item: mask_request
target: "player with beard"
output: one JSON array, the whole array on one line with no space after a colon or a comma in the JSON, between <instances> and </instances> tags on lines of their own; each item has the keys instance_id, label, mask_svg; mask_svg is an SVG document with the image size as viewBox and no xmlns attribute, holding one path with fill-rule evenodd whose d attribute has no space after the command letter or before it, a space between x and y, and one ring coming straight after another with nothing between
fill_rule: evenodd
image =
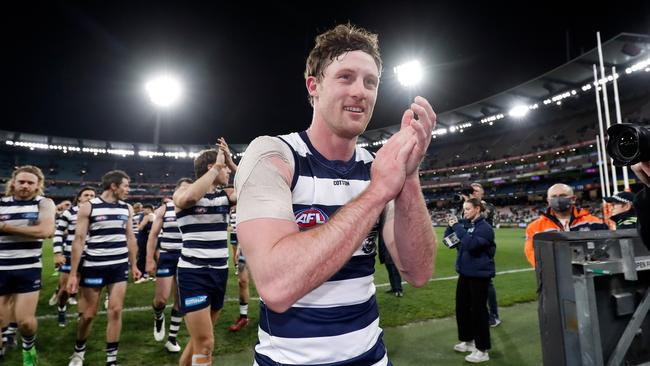
<instances>
[{"instance_id":1,"label":"player with beard","mask_svg":"<svg viewBox=\"0 0 650 366\"><path fill-rule=\"evenodd\" d=\"M124 201L129 194L129 176L121 170L114 170L106 173L102 178L102 192L100 196L80 205L72 248L71 269L67 286L68 293L75 293L79 287L79 300L80 316L78 321L75 347L69 366L83 366L87 340L90 334L91 326L96 314L102 288L106 287L109 294L109 301L107 313L106 348L106 366L117 366L117 355L122 323L121 314L126 290L130 261L133 279L138 280L141 274L136 265L137 246L132 227L133 209ZM82 250L84 255L83 263L81 263Z\"/></svg>"},{"instance_id":2,"label":"player with beard","mask_svg":"<svg viewBox=\"0 0 650 366\"><path fill-rule=\"evenodd\" d=\"M54 235L56 209L52 200L43 197L44 179L43 172L37 167L28 165L16 168L6 186L5 196L0 200L0 323L4 328L9 319L15 319L22 338L23 358L23 366L37 365L37 355L34 345L38 325L35 315L41 285L42 257L42 240Z\"/></svg>"}]
</instances>

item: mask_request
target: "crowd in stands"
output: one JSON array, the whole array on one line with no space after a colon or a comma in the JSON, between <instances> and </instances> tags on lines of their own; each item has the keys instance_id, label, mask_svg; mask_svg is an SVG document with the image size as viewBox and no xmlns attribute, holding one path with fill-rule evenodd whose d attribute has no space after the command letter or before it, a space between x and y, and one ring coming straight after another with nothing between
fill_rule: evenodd
<instances>
[{"instance_id":1,"label":"crowd in stands","mask_svg":"<svg viewBox=\"0 0 650 366\"><path fill-rule=\"evenodd\" d=\"M496 227L524 227L529 223L539 217L540 213L546 210L548 206L545 200L535 204L512 204L504 206L496 206L495 223ZM460 215L460 210L451 208L435 208L429 210L434 226L447 226L447 216L453 213ZM603 217L601 205L599 201L584 201L578 206L588 209L590 213L601 218Z\"/></svg>"}]
</instances>

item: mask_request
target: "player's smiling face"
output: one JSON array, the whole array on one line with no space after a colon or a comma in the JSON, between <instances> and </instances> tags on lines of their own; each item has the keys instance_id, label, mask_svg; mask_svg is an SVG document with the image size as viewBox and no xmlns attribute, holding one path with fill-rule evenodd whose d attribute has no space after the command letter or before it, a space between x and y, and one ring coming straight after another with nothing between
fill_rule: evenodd
<instances>
[{"instance_id":1,"label":"player's smiling face","mask_svg":"<svg viewBox=\"0 0 650 366\"><path fill-rule=\"evenodd\" d=\"M351 51L342 54L333 60L324 70L322 80L318 81L316 77L309 77L307 81L309 93L314 99L314 113L325 122L330 130L336 135L347 138L353 138L364 132L372 115L377 95L379 80L379 70L372 56L362 51Z\"/></svg>"}]
</instances>

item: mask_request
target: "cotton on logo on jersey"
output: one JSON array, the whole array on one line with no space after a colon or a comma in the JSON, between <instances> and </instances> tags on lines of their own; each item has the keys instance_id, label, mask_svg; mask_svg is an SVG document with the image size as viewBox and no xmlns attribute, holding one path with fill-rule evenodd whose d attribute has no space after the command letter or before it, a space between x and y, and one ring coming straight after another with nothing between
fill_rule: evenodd
<instances>
[{"instance_id":1,"label":"cotton on logo on jersey","mask_svg":"<svg viewBox=\"0 0 650 366\"><path fill-rule=\"evenodd\" d=\"M313 227L317 225L324 224L328 220L328 216L322 210L312 207L307 209L299 211L295 214L295 220L299 227L304 229Z\"/></svg>"}]
</instances>

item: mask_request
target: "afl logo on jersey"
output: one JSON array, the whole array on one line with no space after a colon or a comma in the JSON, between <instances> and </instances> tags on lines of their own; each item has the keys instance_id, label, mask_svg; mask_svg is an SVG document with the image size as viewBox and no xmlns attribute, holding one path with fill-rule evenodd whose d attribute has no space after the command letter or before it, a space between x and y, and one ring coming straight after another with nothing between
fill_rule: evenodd
<instances>
[{"instance_id":1,"label":"afl logo on jersey","mask_svg":"<svg viewBox=\"0 0 650 366\"><path fill-rule=\"evenodd\" d=\"M317 225L324 224L328 219L328 215L320 209L313 207L307 209L299 211L295 213L295 218L296 222L301 229L305 229L313 227Z\"/></svg>"},{"instance_id":2,"label":"afl logo on jersey","mask_svg":"<svg viewBox=\"0 0 650 366\"><path fill-rule=\"evenodd\" d=\"M204 214L208 212L208 209L205 207L195 207L194 212L196 214Z\"/></svg>"},{"instance_id":3,"label":"afl logo on jersey","mask_svg":"<svg viewBox=\"0 0 650 366\"><path fill-rule=\"evenodd\" d=\"M9 215L1 215L0 217L0 221L6 221L10 219L12 217Z\"/></svg>"},{"instance_id":4,"label":"afl logo on jersey","mask_svg":"<svg viewBox=\"0 0 650 366\"><path fill-rule=\"evenodd\" d=\"M163 220L166 222L172 222L176 221L175 217L167 217Z\"/></svg>"},{"instance_id":5,"label":"afl logo on jersey","mask_svg":"<svg viewBox=\"0 0 650 366\"><path fill-rule=\"evenodd\" d=\"M103 215L100 215L95 217L95 221L103 221L107 220L107 216Z\"/></svg>"}]
</instances>

